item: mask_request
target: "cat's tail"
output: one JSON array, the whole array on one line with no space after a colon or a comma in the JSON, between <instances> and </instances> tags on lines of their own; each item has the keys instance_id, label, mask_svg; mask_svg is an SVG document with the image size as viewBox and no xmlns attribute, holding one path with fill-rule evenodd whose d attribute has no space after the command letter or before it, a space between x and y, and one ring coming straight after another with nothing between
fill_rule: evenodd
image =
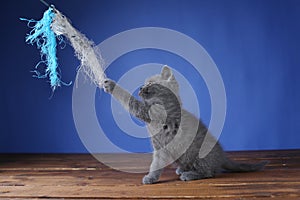
<instances>
[{"instance_id":1,"label":"cat's tail","mask_svg":"<svg viewBox=\"0 0 300 200\"><path fill-rule=\"evenodd\" d=\"M228 171L233 172L250 172L259 171L263 169L264 169L265 165L266 165L270 162L268 161L264 161L257 163L253 164L245 163L239 163L231 160L227 158L226 157L224 164L223 162L222 168Z\"/></svg>"}]
</instances>

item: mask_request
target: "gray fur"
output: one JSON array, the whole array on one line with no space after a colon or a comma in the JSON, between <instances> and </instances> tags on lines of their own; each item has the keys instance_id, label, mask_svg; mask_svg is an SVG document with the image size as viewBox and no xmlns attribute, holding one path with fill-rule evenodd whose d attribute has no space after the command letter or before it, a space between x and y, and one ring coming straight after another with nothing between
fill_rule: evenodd
<instances>
[{"instance_id":1,"label":"gray fur","mask_svg":"<svg viewBox=\"0 0 300 200\"><path fill-rule=\"evenodd\" d=\"M221 146L219 144L208 131L205 125L193 115L187 111L183 109L179 95L179 86L169 67L164 66L161 73L147 79L145 84L140 90L139 95L142 99L142 102L136 99L112 80L106 80L104 84L104 90L109 93L115 98L133 115L147 123L147 127L151 137L152 144L154 149L153 158L149 172L143 179L143 184L151 184L158 181L164 167L170 164L174 163L178 165L176 172L180 177L181 180L186 181L213 177L223 169L235 172L244 172L261 170L267 162L263 162L256 164L251 164L237 163L230 160L226 157ZM200 157L201 147L206 135L213 146L212 150L203 158Z\"/></svg>"}]
</instances>

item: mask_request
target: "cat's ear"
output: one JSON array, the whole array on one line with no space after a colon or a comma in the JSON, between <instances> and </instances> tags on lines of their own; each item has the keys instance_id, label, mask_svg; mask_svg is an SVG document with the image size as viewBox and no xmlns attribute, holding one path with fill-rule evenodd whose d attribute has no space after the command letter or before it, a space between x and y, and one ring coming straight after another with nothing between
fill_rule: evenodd
<instances>
[{"instance_id":1,"label":"cat's ear","mask_svg":"<svg viewBox=\"0 0 300 200\"><path fill-rule=\"evenodd\" d=\"M164 80L168 80L169 79L173 76L172 71L167 65L164 65L162 71L161 70L161 75Z\"/></svg>"}]
</instances>

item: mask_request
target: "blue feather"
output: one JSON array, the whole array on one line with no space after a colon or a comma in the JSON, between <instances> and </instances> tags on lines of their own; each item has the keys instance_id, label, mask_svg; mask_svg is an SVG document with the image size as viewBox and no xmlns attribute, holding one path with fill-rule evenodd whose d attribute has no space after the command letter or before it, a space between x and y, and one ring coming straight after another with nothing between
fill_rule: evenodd
<instances>
[{"instance_id":1,"label":"blue feather","mask_svg":"<svg viewBox=\"0 0 300 200\"><path fill-rule=\"evenodd\" d=\"M59 86L63 83L60 79L60 75L58 73L58 64L56 54L56 49L57 43L55 34L51 28L52 21L55 16L55 12L51 6L44 14L42 19L38 21L25 19L26 18L20 18L20 20L28 21L28 27L33 28L30 32L26 37L26 42L29 44L36 44L38 49L40 49L41 56L41 60L36 66L36 70L32 71L34 73L34 77L41 78L45 78L49 77L51 86L53 91ZM44 72L42 74L38 69L42 63L47 66ZM33 27L29 24L34 23L36 24Z\"/></svg>"}]
</instances>

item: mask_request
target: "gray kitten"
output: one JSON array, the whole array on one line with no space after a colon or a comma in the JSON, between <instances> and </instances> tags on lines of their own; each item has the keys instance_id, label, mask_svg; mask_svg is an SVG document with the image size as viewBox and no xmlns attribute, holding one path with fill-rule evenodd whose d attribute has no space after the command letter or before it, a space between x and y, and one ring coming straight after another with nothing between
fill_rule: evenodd
<instances>
[{"instance_id":1,"label":"gray kitten","mask_svg":"<svg viewBox=\"0 0 300 200\"><path fill-rule=\"evenodd\" d=\"M222 169L233 172L248 172L261 170L268 162L262 162L254 164L237 163L228 159L225 155L221 146L209 132L204 124L192 114L183 109L179 95L179 86L170 68L164 65L161 73L147 79L144 86L140 88L139 95L143 101L136 100L133 96L123 89L112 80L106 80L104 83L104 90L109 93L122 104L123 107L136 117L146 122L148 131L150 133L152 144L154 149L153 158L149 172L143 179L143 184L151 184L157 182L164 167L174 163L178 166L175 174L180 175L180 179L184 181L194 180L214 177L216 173L220 172Z\"/></svg>"}]
</instances>

